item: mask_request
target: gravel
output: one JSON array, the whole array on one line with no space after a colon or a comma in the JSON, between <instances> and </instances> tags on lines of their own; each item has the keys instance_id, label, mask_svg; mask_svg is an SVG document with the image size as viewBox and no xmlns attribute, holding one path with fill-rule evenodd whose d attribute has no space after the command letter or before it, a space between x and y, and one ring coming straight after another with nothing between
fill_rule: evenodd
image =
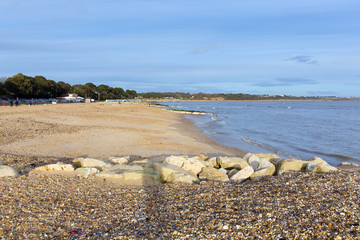
<instances>
[{"instance_id":1,"label":"gravel","mask_svg":"<svg viewBox=\"0 0 360 240\"><path fill-rule=\"evenodd\" d=\"M258 181L248 181L241 184L208 182L195 185L167 184L147 186L123 186L90 177L86 179L72 176L49 174L28 174L17 177L8 177L0 178L0 239L360 239L360 180L358 172L340 171L322 175L310 173L287 173L281 176L264 178Z\"/></svg>"}]
</instances>

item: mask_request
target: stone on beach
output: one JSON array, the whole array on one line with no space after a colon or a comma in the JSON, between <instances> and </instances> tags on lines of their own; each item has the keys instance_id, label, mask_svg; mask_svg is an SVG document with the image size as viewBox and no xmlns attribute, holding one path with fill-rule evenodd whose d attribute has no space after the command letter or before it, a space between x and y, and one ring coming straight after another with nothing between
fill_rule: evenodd
<instances>
[{"instance_id":1,"label":"stone on beach","mask_svg":"<svg viewBox=\"0 0 360 240\"><path fill-rule=\"evenodd\" d=\"M76 168L83 167L93 167L100 168L109 167L110 164L107 163L103 161L97 159L91 158L77 158L73 160L73 163Z\"/></svg>"},{"instance_id":2,"label":"stone on beach","mask_svg":"<svg viewBox=\"0 0 360 240\"><path fill-rule=\"evenodd\" d=\"M219 165L216 157L212 157L212 158L207 159L206 162L209 167L219 168L220 167Z\"/></svg>"},{"instance_id":3,"label":"stone on beach","mask_svg":"<svg viewBox=\"0 0 360 240\"><path fill-rule=\"evenodd\" d=\"M239 170L244 168L250 165L243 159L239 157L218 157L217 160L219 166L225 169L239 169Z\"/></svg>"},{"instance_id":4,"label":"stone on beach","mask_svg":"<svg viewBox=\"0 0 360 240\"><path fill-rule=\"evenodd\" d=\"M108 161L111 163L116 164L125 164L130 162L130 156L125 156L121 157L110 157Z\"/></svg>"},{"instance_id":5,"label":"stone on beach","mask_svg":"<svg viewBox=\"0 0 360 240\"><path fill-rule=\"evenodd\" d=\"M275 159L281 159L280 157L275 154L272 154L268 153L270 154L256 153L258 154L253 154L255 155L262 159L265 159L269 161Z\"/></svg>"},{"instance_id":6,"label":"stone on beach","mask_svg":"<svg viewBox=\"0 0 360 240\"><path fill-rule=\"evenodd\" d=\"M74 172L76 176L80 176L86 178L89 176L100 172L97 168L87 167L83 168L77 168Z\"/></svg>"},{"instance_id":7,"label":"stone on beach","mask_svg":"<svg viewBox=\"0 0 360 240\"><path fill-rule=\"evenodd\" d=\"M121 167L116 167L120 165L117 165L113 167L104 171L100 172L95 175L96 177L101 178L118 180L129 181L136 181L140 180L151 179L155 181L159 181L159 176L157 172L152 169L145 169L139 166L132 168L130 168L134 166L128 166L129 168L123 166Z\"/></svg>"},{"instance_id":8,"label":"stone on beach","mask_svg":"<svg viewBox=\"0 0 360 240\"><path fill-rule=\"evenodd\" d=\"M253 169L255 171L257 170L261 160L257 155L250 153L249 153L244 156L244 160L248 162L248 163Z\"/></svg>"},{"instance_id":9,"label":"stone on beach","mask_svg":"<svg viewBox=\"0 0 360 240\"><path fill-rule=\"evenodd\" d=\"M254 172L253 168L252 167L248 165L233 175L230 179L231 181L236 182L242 182L249 178Z\"/></svg>"},{"instance_id":10,"label":"stone on beach","mask_svg":"<svg viewBox=\"0 0 360 240\"><path fill-rule=\"evenodd\" d=\"M206 162L199 157L197 156L189 158L190 157L184 156L169 156L171 157L167 157L164 162L167 163L175 165L182 168L187 171L191 172L196 175L200 173L201 172L203 168L207 167L207 166Z\"/></svg>"},{"instance_id":11,"label":"stone on beach","mask_svg":"<svg viewBox=\"0 0 360 240\"><path fill-rule=\"evenodd\" d=\"M288 171L298 171L311 172L320 173L332 171L336 171L338 169L330 165L325 161L322 159L317 157L313 157L307 161L295 159L288 159L282 160L277 163L277 174L281 174Z\"/></svg>"},{"instance_id":12,"label":"stone on beach","mask_svg":"<svg viewBox=\"0 0 360 240\"><path fill-rule=\"evenodd\" d=\"M59 171L70 172L74 171L74 168L72 164L65 164L60 162L55 164L50 164L42 166L40 166L32 170L34 171L31 172L46 172Z\"/></svg>"},{"instance_id":13,"label":"stone on beach","mask_svg":"<svg viewBox=\"0 0 360 240\"><path fill-rule=\"evenodd\" d=\"M165 182L169 182L174 181L174 176L180 176L183 178L181 174L174 174L172 173L178 172L183 174L184 175L189 175L189 177L192 181L193 182L197 182L198 180L197 176L196 175L181 168L175 165L164 162L165 163L154 163L154 165L155 169L159 172L161 180ZM169 176L172 174L173 174L173 176Z\"/></svg>"},{"instance_id":14,"label":"stone on beach","mask_svg":"<svg viewBox=\"0 0 360 240\"><path fill-rule=\"evenodd\" d=\"M343 162L338 165L339 166L355 166L355 167L360 165L357 165L359 164L347 162Z\"/></svg>"},{"instance_id":15,"label":"stone on beach","mask_svg":"<svg viewBox=\"0 0 360 240\"><path fill-rule=\"evenodd\" d=\"M275 175L276 169L275 165L269 162L269 165L264 165L264 167L260 168L253 173L250 177L251 180L256 180L262 177Z\"/></svg>"},{"instance_id":16,"label":"stone on beach","mask_svg":"<svg viewBox=\"0 0 360 240\"><path fill-rule=\"evenodd\" d=\"M0 177L14 176L18 176L19 175L17 171L13 168L9 166L4 165L0 165Z\"/></svg>"},{"instance_id":17,"label":"stone on beach","mask_svg":"<svg viewBox=\"0 0 360 240\"><path fill-rule=\"evenodd\" d=\"M220 171L212 167L205 167L207 168L203 168L199 175L199 179L202 180L207 180L214 181L225 182L229 181L227 174L222 171Z\"/></svg>"},{"instance_id":18,"label":"stone on beach","mask_svg":"<svg viewBox=\"0 0 360 240\"><path fill-rule=\"evenodd\" d=\"M333 171L337 171L337 168L328 164L323 164L316 166L313 170L312 172L317 173L327 173Z\"/></svg>"},{"instance_id":19,"label":"stone on beach","mask_svg":"<svg viewBox=\"0 0 360 240\"><path fill-rule=\"evenodd\" d=\"M193 177L190 175L183 172L174 172L170 174L167 180L167 182L172 183L183 183L192 184L194 181Z\"/></svg>"}]
</instances>

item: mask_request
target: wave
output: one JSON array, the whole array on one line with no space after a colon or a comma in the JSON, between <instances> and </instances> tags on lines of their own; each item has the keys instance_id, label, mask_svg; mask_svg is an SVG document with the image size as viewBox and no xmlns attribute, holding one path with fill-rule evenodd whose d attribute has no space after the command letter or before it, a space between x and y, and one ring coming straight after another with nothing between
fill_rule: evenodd
<instances>
[{"instance_id":1,"label":"wave","mask_svg":"<svg viewBox=\"0 0 360 240\"><path fill-rule=\"evenodd\" d=\"M356 159L352 157L344 155L336 154L332 154L326 153L315 151L311 151L304 149L300 148L299 150L316 155L321 155L329 157L336 158L349 161L359 161L359 159Z\"/></svg>"},{"instance_id":2,"label":"wave","mask_svg":"<svg viewBox=\"0 0 360 240\"><path fill-rule=\"evenodd\" d=\"M262 148L268 151L272 152L276 154L290 158L295 158L299 159L299 157L294 155L282 152L278 150L271 146L271 145L259 142L244 136L241 139L246 142L258 147Z\"/></svg>"}]
</instances>

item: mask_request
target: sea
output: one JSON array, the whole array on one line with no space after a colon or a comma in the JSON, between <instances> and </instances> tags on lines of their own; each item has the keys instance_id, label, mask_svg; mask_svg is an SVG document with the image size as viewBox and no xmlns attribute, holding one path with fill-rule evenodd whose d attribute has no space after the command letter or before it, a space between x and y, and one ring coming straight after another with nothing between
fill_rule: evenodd
<instances>
[{"instance_id":1,"label":"sea","mask_svg":"<svg viewBox=\"0 0 360 240\"><path fill-rule=\"evenodd\" d=\"M204 115L187 115L186 117L192 120L198 128L202 129L207 136L219 144L255 153L274 153L283 158L294 158L307 160L312 157L320 157L334 166L346 161L360 164L360 101L193 101L189 102L180 101L163 103L168 108L191 111L202 111L208 113Z\"/></svg>"}]
</instances>

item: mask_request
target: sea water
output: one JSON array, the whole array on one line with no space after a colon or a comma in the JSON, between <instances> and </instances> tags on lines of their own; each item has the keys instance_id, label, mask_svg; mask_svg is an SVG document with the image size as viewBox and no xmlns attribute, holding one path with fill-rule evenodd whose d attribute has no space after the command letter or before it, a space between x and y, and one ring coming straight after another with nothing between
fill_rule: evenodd
<instances>
[{"instance_id":1,"label":"sea water","mask_svg":"<svg viewBox=\"0 0 360 240\"><path fill-rule=\"evenodd\" d=\"M201 128L206 135L218 143L223 145L257 153L274 153L286 158L308 159L315 156L322 158L331 164L336 165L344 161L354 162L360 164L360 101L234 101L184 102L171 102L165 103L170 109L204 111L208 115L188 115L187 117L194 121L197 127Z\"/></svg>"}]
</instances>

